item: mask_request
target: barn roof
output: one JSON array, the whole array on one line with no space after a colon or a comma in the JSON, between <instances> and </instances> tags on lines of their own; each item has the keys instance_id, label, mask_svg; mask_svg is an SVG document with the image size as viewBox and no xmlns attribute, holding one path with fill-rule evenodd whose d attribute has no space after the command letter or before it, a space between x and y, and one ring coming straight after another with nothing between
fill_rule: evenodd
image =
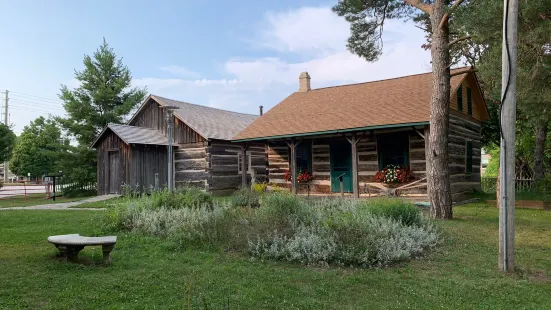
<instances>
[{"instance_id":1,"label":"barn roof","mask_svg":"<svg viewBox=\"0 0 551 310\"><path fill-rule=\"evenodd\" d=\"M430 116L430 100L432 92L432 72L364 83L346 85L316 89L293 93L254 122L233 138L238 141L258 140L283 137L311 135L334 132L341 132L388 127L395 127L428 124ZM469 73L464 73L451 77L451 95L458 88L462 81ZM451 70L458 73L467 69L465 68Z\"/></svg>"},{"instance_id":2,"label":"barn roof","mask_svg":"<svg viewBox=\"0 0 551 310\"><path fill-rule=\"evenodd\" d=\"M133 144L156 145L168 145L167 138L159 131L155 129L117 124L110 124L104 128L104 129L98 136L91 146L94 147L107 130L108 128L112 131L127 144Z\"/></svg>"},{"instance_id":3,"label":"barn roof","mask_svg":"<svg viewBox=\"0 0 551 310\"><path fill-rule=\"evenodd\" d=\"M206 139L211 139L230 140L254 121L259 116L235 112L225 110L169 99L154 95L149 97L163 106L175 106L179 108L173 112L180 120Z\"/></svg>"}]
</instances>

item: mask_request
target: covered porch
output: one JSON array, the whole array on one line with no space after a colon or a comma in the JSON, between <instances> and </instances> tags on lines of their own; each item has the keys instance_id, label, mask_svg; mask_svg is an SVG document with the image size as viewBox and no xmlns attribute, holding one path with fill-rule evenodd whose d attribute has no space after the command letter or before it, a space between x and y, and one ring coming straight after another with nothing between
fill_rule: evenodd
<instances>
[{"instance_id":1,"label":"covered porch","mask_svg":"<svg viewBox=\"0 0 551 310\"><path fill-rule=\"evenodd\" d=\"M428 123L415 123L413 124L401 124L359 129L343 130L314 134L302 134L265 138L268 166L268 179L271 186L287 188L295 194L318 196L339 196L355 198L365 198L398 193L405 197L416 198L422 200L426 199L426 177L425 152L426 145L424 137L428 135ZM376 173L389 165L402 165L410 168L415 178L409 182L411 188L400 189L404 184L388 187L374 180ZM241 142L245 152L247 142ZM309 177L305 172L310 174L314 178L308 181Z\"/></svg>"}]
</instances>

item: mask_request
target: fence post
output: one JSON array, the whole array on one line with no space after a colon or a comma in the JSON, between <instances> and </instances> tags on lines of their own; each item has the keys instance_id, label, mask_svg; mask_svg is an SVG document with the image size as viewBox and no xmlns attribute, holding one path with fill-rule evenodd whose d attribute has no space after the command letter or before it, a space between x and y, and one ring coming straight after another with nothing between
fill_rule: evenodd
<instances>
[{"instance_id":1,"label":"fence post","mask_svg":"<svg viewBox=\"0 0 551 310\"><path fill-rule=\"evenodd\" d=\"M24 192L25 202L27 202L27 196L26 185L26 181L22 182L24 183Z\"/></svg>"}]
</instances>

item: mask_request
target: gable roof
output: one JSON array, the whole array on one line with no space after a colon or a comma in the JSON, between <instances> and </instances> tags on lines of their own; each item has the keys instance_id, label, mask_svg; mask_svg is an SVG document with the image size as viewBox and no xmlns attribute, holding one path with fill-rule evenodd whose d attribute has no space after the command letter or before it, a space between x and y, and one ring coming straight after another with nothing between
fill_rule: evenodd
<instances>
[{"instance_id":1,"label":"gable roof","mask_svg":"<svg viewBox=\"0 0 551 310\"><path fill-rule=\"evenodd\" d=\"M428 124L430 116L430 100L432 92L432 72L371 82L315 89L305 92L295 92L255 121L233 139L238 141L263 139L312 134L345 131L351 131L355 129L372 129L384 127L395 127ZM451 77L451 95L458 87L464 78L469 74L475 73L465 73ZM463 71L468 68L457 68L451 72Z\"/></svg>"},{"instance_id":2,"label":"gable roof","mask_svg":"<svg viewBox=\"0 0 551 310\"><path fill-rule=\"evenodd\" d=\"M174 111L175 116L199 134L206 139L211 139L230 140L254 121L259 116L235 112L178 101L154 95L150 95L144 103L151 99L163 106L175 106L179 108ZM131 119L129 123L133 120Z\"/></svg>"},{"instance_id":3,"label":"gable roof","mask_svg":"<svg viewBox=\"0 0 551 310\"><path fill-rule=\"evenodd\" d=\"M108 129L112 131L127 144L133 144L156 145L168 145L167 137L157 130L143 127L139 127L126 125L114 124L110 124L103 129L103 130L97 137L95 141L91 145L93 148Z\"/></svg>"}]
</instances>

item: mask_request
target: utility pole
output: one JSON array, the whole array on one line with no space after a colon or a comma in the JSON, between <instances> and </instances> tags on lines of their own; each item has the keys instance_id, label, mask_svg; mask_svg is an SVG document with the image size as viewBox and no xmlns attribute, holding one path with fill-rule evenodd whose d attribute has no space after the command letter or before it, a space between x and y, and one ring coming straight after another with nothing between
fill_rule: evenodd
<instances>
[{"instance_id":1,"label":"utility pole","mask_svg":"<svg viewBox=\"0 0 551 310\"><path fill-rule=\"evenodd\" d=\"M499 242L499 269L505 272L510 272L514 271L514 235L515 201L515 165L516 99L517 43L518 34L517 30L518 8L518 0L504 0L503 46L502 53L502 97L500 119L501 132L500 155L500 197L497 197L500 201Z\"/></svg>"},{"instance_id":2,"label":"utility pole","mask_svg":"<svg viewBox=\"0 0 551 310\"><path fill-rule=\"evenodd\" d=\"M8 119L8 107L9 95L9 91L7 90L5 90L5 96L4 123L7 126L9 126ZM8 162L7 159L4 163L4 183L8 183L8 179L9 169L8 165L10 164Z\"/></svg>"}]
</instances>

